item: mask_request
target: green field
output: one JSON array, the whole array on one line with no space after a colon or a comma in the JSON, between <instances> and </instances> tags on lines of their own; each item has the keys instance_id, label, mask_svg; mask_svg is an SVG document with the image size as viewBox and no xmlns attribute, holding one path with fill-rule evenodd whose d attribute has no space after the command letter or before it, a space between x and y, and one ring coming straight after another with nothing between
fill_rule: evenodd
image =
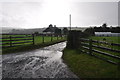
<instances>
[{"instance_id":1,"label":"green field","mask_svg":"<svg viewBox=\"0 0 120 80\"><path fill-rule=\"evenodd\" d=\"M115 43L120 44L120 37L99 37L93 36L89 38L93 40L104 41L103 39L105 38L107 40L105 42L111 43ZM100 56L107 59L118 63L120 61L117 59L111 58L111 57L100 54L93 52L94 55ZM115 50L120 50L120 46L115 46L103 44L99 44L99 46L109 48ZM114 52L107 50L100 49L96 48L94 48L94 49L104 52L117 56L119 56L120 58L120 53ZM97 43L96 45L98 45ZM93 44L94 44L94 43L93 42Z\"/></svg>"},{"instance_id":2,"label":"green field","mask_svg":"<svg viewBox=\"0 0 120 80\"><path fill-rule=\"evenodd\" d=\"M23 44L31 44L32 43L32 35L2 35L2 37L3 39L0 39L2 41L2 43L4 43L4 44L2 44L2 46L10 46L10 41L9 40L16 40L16 41L11 41L11 43L13 43L12 46L14 46L14 45L19 45L19 44L13 44L19 42L31 41L31 43L23 43ZM25 38L14 38L14 37L25 37ZM29 39L29 40L20 40L20 39ZM27 37L27 36L31 36L31 37ZM10 37L13 37L10 39ZM27 37L27 38L26 38ZM0 46L1 46L1 45Z\"/></svg>"},{"instance_id":3,"label":"green field","mask_svg":"<svg viewBox=\"0 0 120 80\"><path fill-rule=\"evenodd\" d=\"M29 47L30 49L30 45L32 47L37 47L38 48L40 44L41 46L40 47L44 46L45 45L54 43L58 42L62 40L66 40L65 39L64 37L56 37L52 36L54 37L48 36L44 36L44 38L41 36L34 36L34 46L33 43L33 36L29 35L7 35L3 35L2 38L8 38L8 39L4 39L0 40L3 42L0 44L4 43L6 43L0 46L10 46L10 41L8 40L10 40L10 36L12 37L11 40L14 40L12 41L11 42L13 47L2 48L2 52L3 54L6 53L17 52L15 50L19 48L19 49L23 49L21 51L23 50L24 52L24 47L27 47L27 51ZM31 41L28 43L18 43L19 42L25 42L26 41ZM15 37L26 37L24 38L13 38ZM17 50L18 53L20 50ZM19 44L13 44L16 43L17 43ZM25 40L28 39L30 40ZM44 39L44 44L43 42ZM52 37L52 41L51 39Z\"/></svg>"},{"instance_id":4,"label":"green field","mask_svg":"<svg viewBox=\"0 0 120 80\"><path fill-rule=\"evenodd\" d=\"M43 42L42 36L35 36L35 44L39 44ZM49 36L45 36L44 38L44 42L51 42L51 37ZM53 41L57 40L57 37L53 37L52 39ZM58 40L62 38L60 37L58 37Z\"/></svg>"},{"instance_id":5,"label":"green field","mask_svg":"<svg viewBox=\"0 0 120 80\"><path fill-rule=\"evenodd\" d=\"M105 38L107 42L112 43L119 43L120 45L120 37L102 37L93 36L89 38L91 39L100 41L104 41L102 40Z\"/></svg>"},{"instance_id":6,"label":"green field","mask_svg":"<svg viewBox=\"0 0 120 80\"><path fill-rule=\"evenodd\" d=\"M63 59L64 61L68 66L80 79L87 80L87 79L89 80L89 78L117 78L119 77L120 79L120 72L118 72L118 66L116 65L114 65L110 63L104 61L96 58L92 56L85 54L78 52L80 51L68 49L64 49Z\"/></svg>"},{"instance_id":7,"label":"green field","mask_svg":"<svg viewBox=\"0 0 120 80\"><path fill-rule=\"evenodd\" d=\"M7 43L2 45L3 46L9 46L10 45L10 41L6 41L6 40L10 40L10 36L12 37L11 40L16 40L16 41L12 41L12 43L23 42L28 41L32 41L29 43L22 43L22 45L27 44L32 44L33 43L32 40L33 42L33 37L31 35L3 35L2 37L7 39L2 39L2 43ZM44 38L41 36L34 36L34 41L35 45L38 44L43 43L43 38L44 40L44 42L50 42L51 40L51 36L44 36ZM62 38L60 37L52 37L52 41L58 40ZM14 37L26 37L24 38L12 38ZM12 44L12 46L19 45L21 44ZM19 40L21 39L26 39L24 40ZM27 37L27 36L31 36L32 37ZM25 40L28 39L30 40ZM17 41L17 40L18 40L19 41Z\"/></svg>"},{"instance_id":8,"label":"green field","mask_svg":"<svg viewBox=\"0 0 120 80\"><path fill-rule=\"evenodd\" d=\"M113 64L107 62L98 58L92 56L84 53L79 51L82 50L83 50L83 48L80 48L76 50L68 49L64 49L63 51L64 55L63 53L63 59L64 61L73 72L81 79L86 80L92 78L91 80L97 78L112 78L112 79L116 78L116 79L120 78L120 72L119 72L120 70L118 69L120 66ZM105 41L103 40L104 38L107 40L104 42L112 43L116 43L120 44L119 40L120 38L120 37L100 37L93 36L88 38L89 39L101 41ZM111 57L100 54L93 52L91 53L93 54L106 59L109 60L113 61L117 63L120 62L120 60L112 58ZM101 47L104 47L116 50L120 50L120 47L110 46L112 45L108 46L107 44L104 44L92 43L93 45L97 45ZM98 49L99 48L95 48L91 47L94 49L104 52L117 56L120 56L120 53L117 53L106 50ZM88 51L89 53L89 50L84 49L86 52ZM89 47L88 45L87 47Z\"/></svg>"}]
</instances>

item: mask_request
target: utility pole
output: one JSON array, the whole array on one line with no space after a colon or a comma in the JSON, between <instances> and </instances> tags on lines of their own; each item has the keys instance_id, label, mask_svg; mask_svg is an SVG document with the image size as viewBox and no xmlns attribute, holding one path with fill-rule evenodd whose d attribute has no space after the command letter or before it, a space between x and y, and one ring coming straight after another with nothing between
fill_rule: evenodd
<instances>
[{"instance_id":1,"label":"utility pole","mask_svg":"<svg viewBox=\"0 0 120 80\"><path fill-rule=\"evenodd\" d=\"M69 15L70 25L70 31L71 29L71 14Z\"/></svg>"}]
</instances>

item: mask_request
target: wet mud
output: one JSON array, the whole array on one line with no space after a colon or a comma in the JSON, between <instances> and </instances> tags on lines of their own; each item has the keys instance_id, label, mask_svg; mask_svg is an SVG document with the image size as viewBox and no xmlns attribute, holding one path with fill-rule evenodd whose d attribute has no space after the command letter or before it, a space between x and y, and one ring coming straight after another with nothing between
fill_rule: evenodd
<instances>
[{"instance_id":1,"label":"wet mud","mask_svg":"<svg viewBox=\"0 0 120 80\"><path fill-rule=\"evenodd\" d=\"M16 53L3 55L2 57L2 61L0 61L0 65L2 65L2 78L77 78L77 76L71 72L65 63L64 64L61 58L63 53L62 52L62 51L65 47L66 46L66 42L61 42L63 43L60 43L50 46L38 49L32 51Z\"/></svg>"}]
</instances>

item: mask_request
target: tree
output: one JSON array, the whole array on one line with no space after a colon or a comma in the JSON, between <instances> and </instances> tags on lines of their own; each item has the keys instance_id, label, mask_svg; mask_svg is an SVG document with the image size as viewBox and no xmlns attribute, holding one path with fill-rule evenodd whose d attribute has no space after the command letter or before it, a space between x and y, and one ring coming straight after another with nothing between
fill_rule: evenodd
<instances>
[{"instance_id":1,"label":"tree","mask_svg":"<svg viewBox=\"0 0 120 80\"><path fill-rule=\"evenodd\" d=\"M53 26L56 27L56 25Z\"/></svg>"},{"instance_id":2,"label":"tree","mask_svg":"<svg viewBox=\"0 0 120 80\"><path fill-rule=\"evenodd\" d=\"M55 35L58 36L56 35L61 35L61 29L56 28L55 31Z\"/></svg>"},{"instance_id":3,"label":"tree","mask_svg":"<svg viewBox=\"0 0 120 80\"><path fill-rule=\"evenodd\" d=\"M105 28L107 27L107 23L103 23L102 27Z\"/></svg>"},{"instance_id":4,"label":"tree","mask_svg":"<svg viewBox=\"0 0 120 80\"><path fill-rule=\"evenodd\" d=\"M50 23L49 27L53 27L52 23L51 25Z\"/></svg>"},{"instance_id":5,"label":"tree","mask_svg":"<svg viewBox=\"0 0 120 80\"><path fill-rule=\"evenodd\" d=\"M34 33L36 36L39 35L39 32L34 32Z\"/></svg>"},{"instance_id":6,"label":"tree","mask_svg":"<svg viewBox=\"0 0 120 80\"><path fill-rule=\"evenodd\" d=\"M63 28L63 34L66 35L68 34L68 29L67 28Z\"/></svg>"},{"instance_id":7,"label":"tree","mask_svg":"<svg viewBox=\"0 0 120 80\"><path fill-rule=\"evenodd\" d=\"M94 36L95 35L94 32L94 28L90 27L91 28L87 28L84 32L86 35L87 36Z\"/></svg>"}]
</instances>

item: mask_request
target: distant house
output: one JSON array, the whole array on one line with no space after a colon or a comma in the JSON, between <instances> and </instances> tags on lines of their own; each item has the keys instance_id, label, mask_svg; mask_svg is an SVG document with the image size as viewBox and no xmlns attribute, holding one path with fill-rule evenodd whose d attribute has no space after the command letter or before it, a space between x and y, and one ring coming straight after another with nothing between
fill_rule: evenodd
<instances>
[{"instance_id":1,"label":"distant house","mask_svg":"<svg viewBox=\"0 0 120 80\"><path fill-rule=\"evenodd\" d=\"M120 38L120 33L116 33L106 32L95 32L95 36L107 36L105 37L112 36L119 36Z\"/></svg>"},{"instance_id":2,"label":"distant house","mask_svg":"<svg viewBox=\"0 0 120 80\"><path fill-rule=\"evenodd\" d=\"M43 34L50 35L50 34L54 34L56 29L60 29L55 26L57 25L54 25L54 28L52 24L50 24L48 28L46 28L43 32Z\"/></svg>"},{"instance_id":3,"label":"distant house","mask_svg":"<svg viewBox=\"0 0 120 80\"><path fill-rule=\"evenodd\" d=\"M55 25L54 28L52 24L50 24L48 28L47 28L42 32L51 32L51 33L55 32L55 29L58 29Z\"/></svg>"}]
</instances>

